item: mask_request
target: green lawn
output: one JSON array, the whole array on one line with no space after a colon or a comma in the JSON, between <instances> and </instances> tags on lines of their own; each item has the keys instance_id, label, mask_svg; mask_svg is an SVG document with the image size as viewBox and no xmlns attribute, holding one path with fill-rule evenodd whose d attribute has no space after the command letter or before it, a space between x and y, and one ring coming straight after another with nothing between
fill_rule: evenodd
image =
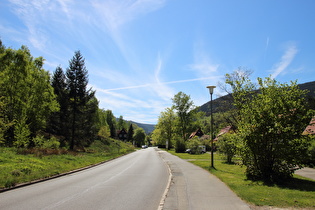
<instances>
[{"instance_id":1,"label":"green lawn","mask_svg":"<svg viewBox=\"0 0 315 210\"><path fill-rule=\"evenodd\" d=\"M53 154L48 155L36 150L33 154L24 154L27 152L11 148L0 148L0 189L31 181L48 177L84 167L111 159L112 159L135 150L131 145L124 144L120 141L110 141L105 144L99 141L95 141L89 149L85 152L81 152L71 153L59 150L57 151L51 151ZM63 154L57 154L59 153L65 153Z\"/></svg>"},{"instance_id":2,"label":"green lawn","mask_svg":"<svg viewBox=\"0 0 315 210\"><path fill-rule=\"evenodd\" d=\"M265 185L261 182L254 182L246 179L244 172L245 172L245 168L237 164L226 164L222 157L216 153L214 156L214 163L215 169L210 169L210 154L196 155L191 155L183 153L176 153L173 151L168 151L171 153L181 158L189 161L196 165L208 170L224 182L242 199L257 206L271 206L285 208L302 208L315 209L315 181L296 175L294 177L290 182L284 185L273 185L271 186Z\"/></svg>"}]
</instances>

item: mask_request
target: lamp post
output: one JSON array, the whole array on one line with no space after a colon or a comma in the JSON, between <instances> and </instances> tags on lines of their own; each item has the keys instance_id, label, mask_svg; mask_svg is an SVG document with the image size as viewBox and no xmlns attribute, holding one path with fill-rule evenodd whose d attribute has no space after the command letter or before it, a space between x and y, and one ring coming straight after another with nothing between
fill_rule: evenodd
<instances>
[{"instance_id":1,"label":"lamp post","mask_svg":"<svg viewBox=\"0 0 315 210\"><path fill-rule=\"evenodd\" d=\"M211 167L214 168L214 164L213 151L214 150L213 145L213 118L212 101L212 97L214 90L215 87L216 89L216 86L207 86L208 90L209 88L210 98L210 114L211 118L210 129L211 147Z\"/></svg>"}]
</instances>

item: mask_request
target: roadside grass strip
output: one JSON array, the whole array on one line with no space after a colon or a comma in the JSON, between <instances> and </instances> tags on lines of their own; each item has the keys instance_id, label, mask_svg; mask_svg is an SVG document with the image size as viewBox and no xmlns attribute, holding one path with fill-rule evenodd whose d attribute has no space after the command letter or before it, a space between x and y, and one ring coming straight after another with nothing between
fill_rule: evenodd
<instances>
[{"instance_id":1,"label":"roadside grass strip","mask_svg":"<svg viewBox=\"0 0 315 210\"><path fill-rule=\"evenodd\" d=\"M173 151L169 151L170 153L188 161L209 171L216 176L228 186L242 199L252 205L259 206L267 206L283 208L300 208L315 209L315 181L295 174L292 179L288 183L281 185L267 185L260 181L255 181L247 180L245 174L245 167L240 165L240 161L236 160L234 164L229 164L225 163L224 157L218 154L214 154L214 163L215 169L210 168L210 154L193 155L182 153L176 153Z\"/></svg>"},{"instance_id":2,"label":"roadside grass strip","mask_svg":"<svg viewBox=\"0 0 315 210\"><path fill-rule=\"evenodd\" d=\"M115 142L110 145L103 144L99 141L95 141L87 151L83 152L68 152L65 154L48 154L20 154L16 148L4 148L0 147L0 190L6 188L10 188L20 184L43 179L78 169L96 164L109 160L134 151L134 148L130 145Z\"/></svg>"}]
</instances>

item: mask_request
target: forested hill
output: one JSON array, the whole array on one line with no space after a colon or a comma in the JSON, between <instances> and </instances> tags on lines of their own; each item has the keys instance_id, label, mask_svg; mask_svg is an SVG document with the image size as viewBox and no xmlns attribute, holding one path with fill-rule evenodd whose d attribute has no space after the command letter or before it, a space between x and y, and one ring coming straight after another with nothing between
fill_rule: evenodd
<instances>
[{"instance_id":1,"label":"forested hill","mask_svg":"<svg viewBox=\"0 0 315 210\"><path fill-rule=\"evenodd\" d=\"M153 124L147 124L139 123L132 121L130 121L130 122L135 124L140 127L144 129L147 134L151 133L154 129L155 127L155 125Z\"/></svg>"},{"instance_id":2,"label":"forested hill","mask_svg":"<svg viewBox=\"0 0 315 210\"><path fill-rule=\"evenodd\" d=\"M234 107L233 106L231 102L231 98L232 99L230 94L214 99L213 102L213 113L220 112L224 112L229 110ZM303 90L309 90L308 95L308 97L315 98L315 81L311 82L309 82L297 85ZM204 112L207 114L205 115L210 115L210 101L206 103L199 107L199 110Z\"/></svg>"}]
</instances>

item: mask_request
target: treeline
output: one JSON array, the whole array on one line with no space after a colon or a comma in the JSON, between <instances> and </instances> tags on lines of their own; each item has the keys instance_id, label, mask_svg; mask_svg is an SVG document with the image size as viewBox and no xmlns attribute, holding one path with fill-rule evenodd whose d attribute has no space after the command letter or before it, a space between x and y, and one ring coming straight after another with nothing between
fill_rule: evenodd
<instances>
[{"instance_id":1,"label":"treeline","mask_svg":"<svg viewBox=\"0 0 315 210\"><path fill-rule=\"evenodd\" d=\"M153 133L152 138L158 144L166 145L168 148L175 147L176 152L184 152L186 148L200 152L200 145L206 145L210 151L209 143L211 143L211 131L215 136L222 128L228 128L227 133L223 135L218 135L214 143L216 149L220 152L226 155L228 163L233 163L232 158L237 155L242 161L242 163L246 168L246 175L248 179L255 180L262 180L268 182L280 182L289 179L295 171L303 166L315 166L315 140L314 135L303 135L303 131L309 123L311 119L315 114L314 107L314 98L310 99L307 95L308 91L300 89L296 82L292 82L289 84L282 84L269 77L263 79L258 77L256 82L251 81L249 77L252 72L240 69L230 74L225 74L225 84L221 85L230 95L220 106L227 106L216 110L227 110L224 112L218 112L213 115L214 126L214 130L210 131L210 118L205 116L205 112L197 112L200 110L195 108L189 96L181 92L174 96L172 107L166 109L160 114L156 128ZM201 128L204 134L209 134L202 137L188 138L191 133L197 128Z\"/></svg>"},{"instance_id":2,"label":"treeline","mask_svg":"<svg viewBox=\"0 0 315 210\"><path fill-rule=\"evenodd\" d=\"M152 134L153 143L162 147L170 148L175 147L177 152L184 152L189 138L190 134L195 131L199 128L205 128L203 132L208 132L207 124L203 120L205 116L204 112L200 112L194 104L189 95L182 92L178 92L172 99L173 105L161 112L159 117L158 122ZM204 142L206 145L210 141Z\"/></svg>"},{"instance_id":3,"label":"treeline","mask_svg":"<svg viewBox=\"0 0 315 210\"><path fill-rule=\"evenodd\" d=\"M125 122L121 115L118 121L111 110L107 110L99 109L95 91L87 87L88 83L88 72L85 65L85 60L79 51L75 52L73 57L69 62L69 66L64 71L59 65L51 76L48 71L43 69L44 60L42 57L34 58L27 47L23 46L17 50L5 47L0 39L0 145L4 146L24 148L31 147L54 147L52 148L64 147L73 150L83 148L90 145L96 139L116 138L118 130L128 129L128 138L123 140L133 142L135 133L144 132L143 130Z\"/></svg>"}]
</instances>

